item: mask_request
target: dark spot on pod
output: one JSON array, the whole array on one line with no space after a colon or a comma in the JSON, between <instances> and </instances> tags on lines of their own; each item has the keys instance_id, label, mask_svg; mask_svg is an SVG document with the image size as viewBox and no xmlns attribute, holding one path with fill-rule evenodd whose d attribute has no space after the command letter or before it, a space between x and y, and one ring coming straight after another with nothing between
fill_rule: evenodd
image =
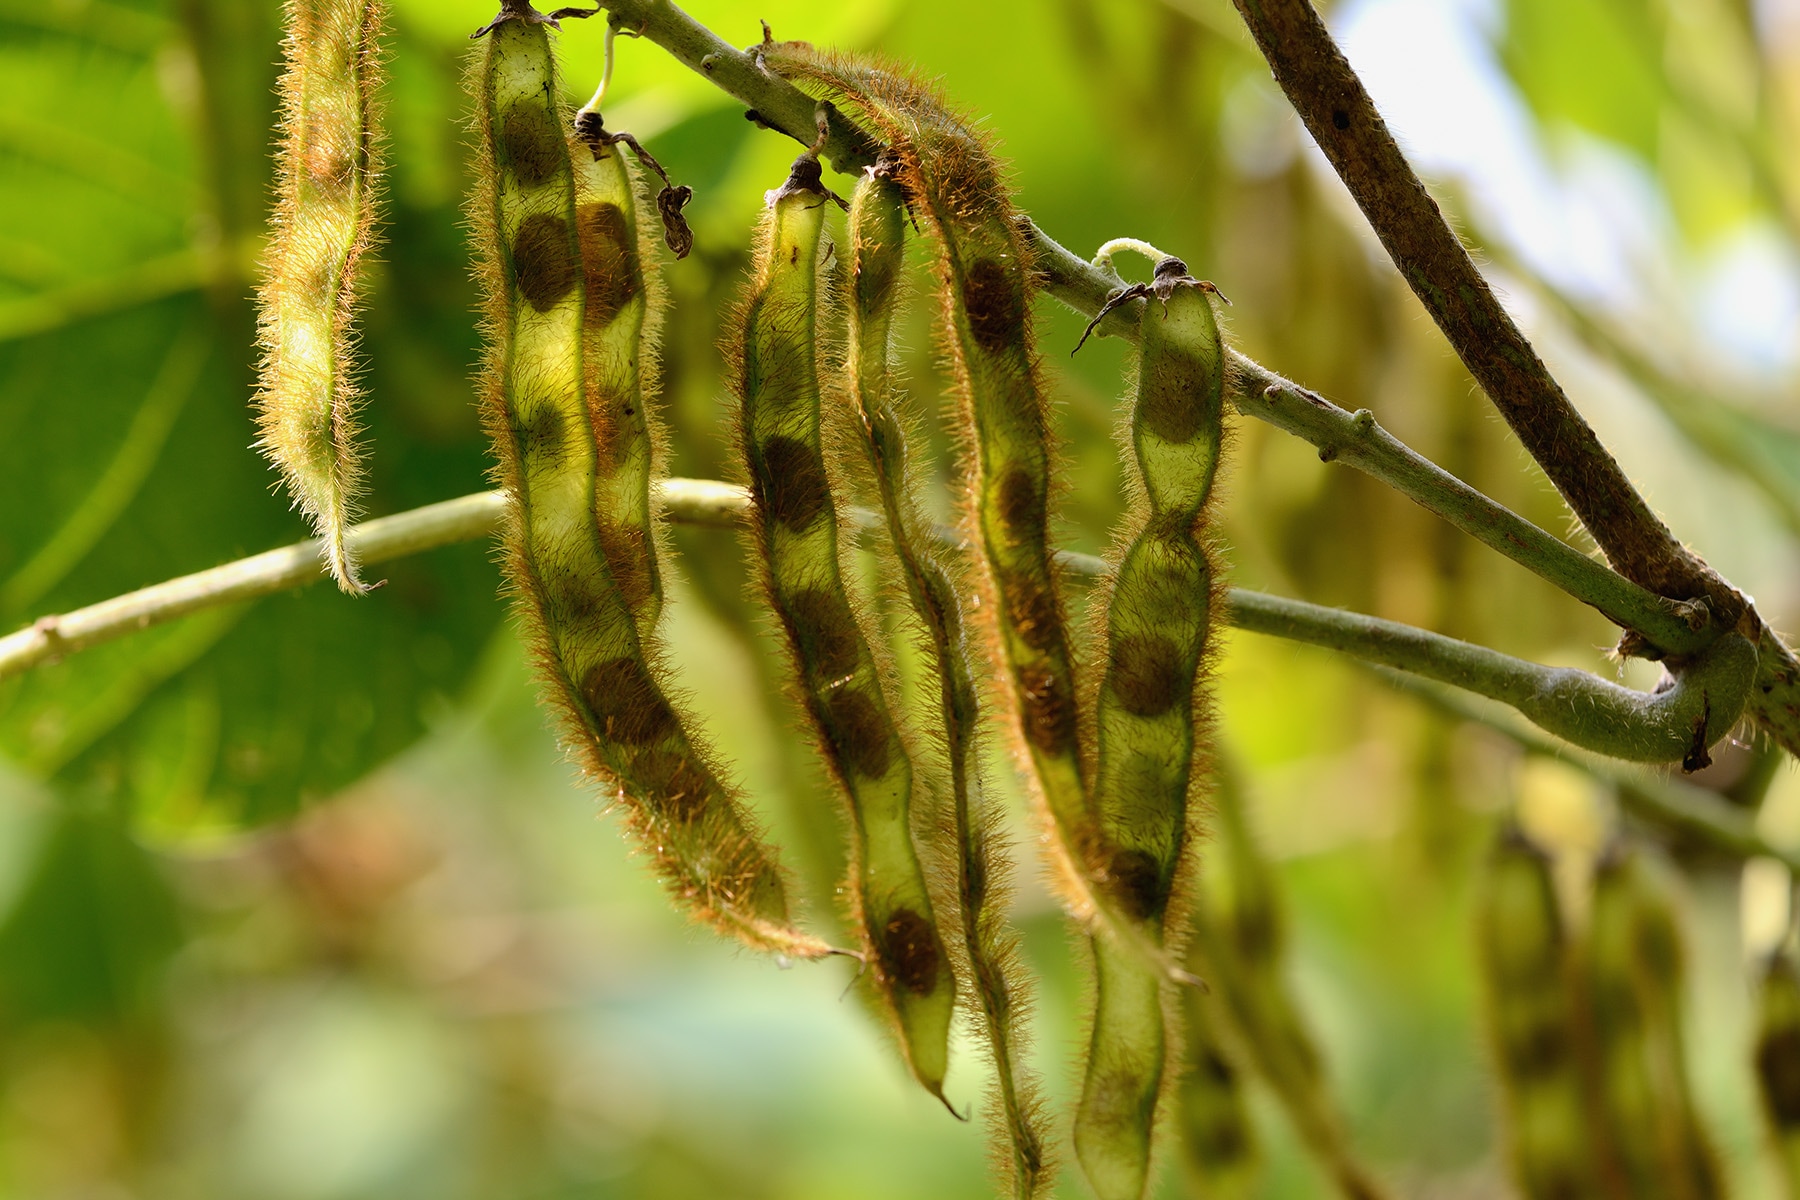
<instances>
[{"instance_id":1,"label":"dark spot on pod","mask_svg":"<svg viewBox=\"0 0 1800 1200\"><path fill-rule=\"evenodd\" d=\"M1024 469L1015 467L1006 471L1000 481L998 491L998 512L1010 536L1017 542L1038 542L1045 537L1047 529L1047 514L1044 490L1038 479Z\"/></svg>"},{"instance_id":2,"label":"dark spot on pod","mask_svg":"<svg viewBox=\"0 0 1800 1200\"><path fill-rule=\"evenodd\" d=\"M529 416L515 423L515 435L523 463L528 469L535 466L556 467L561 463L567 452L565 420L563 412L552 403L540 403L533 406Z\"/></svg>"},{"instance_id":3,"label":"dark spot on pod","mask_svg":"<svg viewBox=\"0 0 1800 1200\"><path fill-rule=\"evenodd\" d=\"M512 251L512 261L515 283L520 293L536 311L545 312L562 300L575 286L577 273L567 220L552 214L534 214L523 221L514 240Z\"/></svg>"},{"instance_id":4,"label":"dark spot on pod","mask_svg":"<svg viewBox=\"0 0 1800 1200\"><path fill-rule=\"evenodd\" d=\"M1146 1129L1155 1105L1157 1090L1154 1079L1147 1080L1136 1069L1114 1068L1096 1073L1088 1092L1094 1098L1097 1112L1104 1114L1107 1126L1117 1131Z\"/></svg>"},{"instance_id":5,"label":"dark spot on pod","mask_svg":"<svg viewBox=\"0 0 1800 1200\"><path fill-rule=\"evenodd\" d=\"M1274 911L1267 905L1259 903L1237 909L1231 924L1231 936L1241 957L1248 963L1268 963L1273 957L1276 949L1277 933Z\"/></svg>"},{"instance_id":6,"label":"dark spot on pod","mask_svg":"<svg viewBox=\"0 0 1800 1200\"><path fill-rule=\"evenodd\" d=\"M602 662L589 669L580 682L580 689L601 732L609 739L628 746L641 746L657 741L677 728L677 718L640 661L626 657Z\"/></svg>"},{"instance_id":7,"label":"dark spot on pod","mask_svg":"<svg viewBox=\"0 0 1800 1200\"><path fill-rule=\"evenodd\" d=\"M1523 1081L1543 1079L1554 1075L1568 1066L1571 1049L1567 1032L1560 1024L1553 1021L1545 1021L1535 1025L1520 1037L1509 1040L1502 1049L1509 1074L1515 1079Z\"/></svg>"},{"instance_id":8,"label":"dark spot on pod","mask_svg":"<svg viewBox=\"0 0 1800 1200\"><path fill-rule=\"evenodd\" d=\"M688 823L702 816L713 799L713 785L706 772L685 755L662 749L652 749L636 754L632 763L637 783L647 794L645 798L661 816L680 823Z\"/></svg>"},{"instance_id":9,"label":"dark spot on pod","mask_svg":"<svg viewBox=\"0 0 1800 1200\"><path fill-rule=\"evenodd\" d=\"M1140 849L1115 847L1108 851L1104 868L1110 890L1128 915L1140 921L1159 916L1168 898L1161 867L1152 855Z\"/></svg>"},{"instance_id":10,"label":"dark spot on pod","mask_svg":"<svg viewBox=\"0 0 1800 1200\"><path fill-rule=\"evenodd\" d=\"M891 724L873 699L860 690L841 687L833 692L823 706L822 723L839 764L848 772L873 779L885 776L890 763Z\"/></svg>"},{"instance_id":11,"label":"dark spot on pod","mask_svg":"<svg viewBox=\"0 0 1800 1200\"><path fill-rule=\"evenodd\" d=\"M519 103L510 108L502 119L500 140L501 164L522 186L533 187L543 184L569 165L567 144L548 109L527 103Z\"/></svg>"},{"instance_id":12,"label":"dark spot on pod","mask_svg":"<svg viewBox=\"0 0 1800 1200\"><path fill-rule=\"evenodd\" d=\"M1195 1069L1210 1080L1221 1086L1230 1086L1237 1077L1237 1072L1231 1064L1210 1047L1204 1047Z\"/></svg>"},{"instance_id":13,"label":"dark spot on pod","mask_svg":"<svg viewBox=\"0 0 1800 1200\"><path fill-rule=\"evenodd\" d=\"M936 988L939 973L940 955L936 934L931 924L911 908L899 908L892 913L877 935L877 952L883 974L905 991L918 996L928 995Z\"/></svg>"},{"instance_id":14,"label":"dark spot on pod","mask_svg":"<svg viewBox=\"0 0 1800 1200\"><path fill-rule=\"evenodd\" d=\"M1773 1031L1759 1042L1756 1049L1756 1067L1765 1101L1774 1124L1784 1132L1800 1127L1800 1028L1785 1028Z\"/></svg>"},{"instance_id":15,"label":"dark spot on pod","mask_svg":"<svg viewBox=\"0 0 1800 1200\"><path fill-rule=\"evenodd\" d=\"M1186 691L1179 650L1172 641L1159 635L1130 635L1118 639L1113 648L1108 683L1127 711L1139 717L1154 717L1170 711L1183 699Z\"/></svg>"},{"instance_id":16,"label":"dark spot on pod","mask_svg":"<svg viewBox=\"0 0 1800 1200\"><path fill-rule=\"evenodd\" d=\"M1139 401L1138 418L1150 433L1170 443L1181 444L1189 441L1198 433L1209 406L1209 399L1205 392L1207 376L1200 364L1184 354L1161 363L1148 377ZM1150 317L1157 313L1153 306Z\"/></svg>"},{"instance_id":17,"label":"dark spot on pod","mask_svg":"<svg viewBox=\"0 0 1800 1200\"><path fill-rule=\"evenodd\" d=\"M314 131L305 158L305 168L308 181L315 190L332 199L339 199L349 191L354 176L356 161L354 156L333 144L333 140Z\"/></svg>"},{"instance_id":18,"label":"dark spot on pod","mask_svg":"<svg viewBox=\"0 0 1800 1200\"><path fill-rule=\"evenodd\" d=\"M970 330L978 346L989 354L998 354L1014 346L1023 347L1027 335L1026 304L1023 283L1017 271L1009 271L995 260L983 259L972 264L962 285L962 296Z\"/></svg>"},{"instance_id":19,"label":"dark spot on pod","mask_svg":"<svg viewBox=\"0 0 1800 1200\"><path fill-rule=\"evenodd\" d=\"M651 565L641 530L601 520L596 527L596 537L612 578L627 606L635 608L651 597Z\"/></svg>"},{"instance_id":20,"label":"dark spot on pod","mask_svg":"<svg viewBox=\"0 0 1800 1200\"><path fill-rule=\"evenodd\" d=\"M859 632L847 603L835 588L803 588L790 599L787 613L801 660L808 673L823 680L841 678L855 670L859 659Z\"/></svg>"},{"instance_id":21,"label":"dark spot on pod","mask_svg":"<svg viewBox=\"0 0 1800 1200\"><path fill-rule=\"evenodd\" d=\"M641 289L637 236L621 208L617 204L599 202L581 205L576 212L587 288L585 319L590 326L601 327L610 324Z\"/></svg>"},{"instance_id":22,"label":"dark spot on pod","mask_svg":"<svg viewBox=\"0 0 1800 1200\"><path fill-rule=\"evenodd\" d=\"M1019 670L1017 677L1018 693L1024 719L1024 733L1030 744L1046 754L1063 754L1072 746L1075 736L1075 714L1072 700L1059 677L1045 666L1028 666Z\"/></svg>"},{"instance_id":23,"label":"dark spot on pod","mask_svg":"<svg viewBox=\"0 0 1800 1200\"><path fill-rule=\"evenodd\" d=\"M1011 572L1000 577L1002 599L1009 620L1022 640L1035 651L1046 652L1056 646L1061 623L1053 593L1035 578L1022 572Z\"/></svg>"},{"instance_id":24,"label":"dark spot on pod","mask_svg":"<svg viewBox=\"0 0 1800 1200\"><path fill-rule=\"evenodd\" d=\"M1349 129L1350 124L1350 117L1346 110L1338 109L1334 109L1332 113L1332 121L1335 128L1341 131Z\"/></svg>"},{"instance_id":25,"label":"dark spot on pod","mask_svg":"<svg viewBox=\"0 0 1800 1200\"><path fill-rule=\"evenodd\" d=\"M759 464L753 480L757 503L769 517L795 532L804 532L819 516L829 501L829 491L820 456L810 445L795 439L776 435L762 444Z\"/></svg>"},{"instance_id":26,"label":"dark spot on pod","mask_svg":"<svg viewBox=\"0 0 1800 1200\"><path fill-rule=\"evenodd\" d=\"M590 572L565 569L545 571L543 590L546 611L545 621L552 631L575 628L587 628L597 623L604 614L606 606L605 582Z\"/></svg>"}]
</instances>

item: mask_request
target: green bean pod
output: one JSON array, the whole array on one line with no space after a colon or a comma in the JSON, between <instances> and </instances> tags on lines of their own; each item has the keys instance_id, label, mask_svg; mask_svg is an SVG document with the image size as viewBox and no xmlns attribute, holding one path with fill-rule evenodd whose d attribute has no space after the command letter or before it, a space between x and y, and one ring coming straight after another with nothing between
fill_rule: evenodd
<instances>
[{"instance_id":1,"label":"green bean pod","mask_svg":"<svg viewBox=\"0 0 1800 1200\"><path fill-rule=\"evenodd\" d=\"M602 547L613 575L645 636L654 630L663 602L658 515L650 490L662 457L655 418L657 347L663 299L659 280L645 266L654 262L655 236L643 222L638 173L628 164L623 145L594 141L576 148L576 220L587 288L583 350L584 386L594 433L597 483L595 505Z\"/></svg>"},{"instance_id":2,"label":"green bean pod","mask_svg":"<svg viewBox=\"0 0 1800 1200\"><path fill-rule=\"evenodd\" d=\"M849 215L850 293L845 381L905 593L926 634L927 675L938 680L938 713L949 764L961 939L968 963L971 990L996 1076L995 1137L1005 1141L1005 1150L994 1157L1015 1200L1038 1196L1052 1180L1036 1079L1023 1062L1023 1017L1031 996L1018 960L1017 936L1006 926L1006 864L997 829L997 812L976 808L978 702L960 604L951 577L910 492L908 454L893 384L891 330L905 265L905 194L892 177L894 164L886 161L867 171L853 194Z\"/></svg>"},{"instance_id":3,"label":"green bean pod","mask_svg":"<svg viewBox=\"0 0 1800 1200\"><path fill-rule=\"evenodd\" d=\"M1222 446L1223 352L1207 286L1190 277L1181 260L1165 257L1156 264L1157 295L1142 324L1127 470L1134 499L1123 535L1118 569L1095 602L1106 631L1106 659L1093 705L1097 749L1093 800L1098 818L1098 851L1115 900L1161 944L1165 917L1187 858L1190 787L1205 777L1208 748L1199 738L1212 728L1202 670L1217 597L1202 526ZM1099 975L1087 1071L1075 1127L1075 1147L1089 1179L1103 1200L1142 1194L1166 1050L1158 971L1102 936L1093 946Z\"/></svg>"},{"instance_id":4,"label":"green bean pod","mask_svg":"<svg viewBox=\"0 0 1800 1200\"><path fill-rule=\"evenodd\" d=\"M1188 977L1161 944L1158 928L1133 912L1131 898L1121 895L1092 801L1077 711L1076 671L1049 534L1053 451L1032 327L1033 257L1004 184L1001 168L976 127L951 113L935 90L912 79L798 43L782 43L758 50L771 69L816 83L864 112L885 138L898 165L897 179L937 240L942 343L951 372L963 476L962 523L976 552L975 599L966 610L991 666L991 686L1015 762L1052 838L1046 839L1054 883L1070 913L1121 941L1129 953L1178 980Z\"/></svg>"},{"instance_id":5,"label":"green bean pod","mask_svg":"<svg viewBox=\"0 0 1800 1200\"><path fill-rule=\"evenodd\" d=\"M1678 928L1670 904L1639 853L1622 849L1606 856L1596 872L1590 921L1579 957L1586 987L1597 1099L1620 1192L1637 1200L1712 1200L1724 1193L1718 1163L1694 1108L1687 1078L1680 1015L1684 968Z\"/></svg>"},{"instance_id":6,"label":"green bean pod","mask_svg":"<svg viewBox=\"0 0 1800 1200\"><path fill-rule=\"evenodd\" d=\"M509 507L501 538L519 617L550 703L562 716L566 742L590 772L611 785L648 858L690 915L763 951L817 958L830 949L789 922L785 880L772 852L672 703L653 643L645 640L626 593L613 575L598 507L606 493L587 386L586 356L593 342L590 266L581 256L574 160L544 17L523 0L508 0L487 34L473 71L479 141L477 190L470 211L486 305L482 407Z\"/></svg>"},{"instance_id":7,"label":"green bean pod","mask_svg":"<svg viewBox=\"0 0 1800 1200\"><path fill-rule=\"evenodd\" d=\"M894 1020L909 1067L922 1085L942 1100L956 992L955 974L938 933L933 905L911 832L913 773L911 751L893 716L889 688L863 629L840 562L839 514L824 457L821 421L821 368L816 342L821 324L819 248L828 198L815 157L797 159L789 182L771 195L759 232L751 289L727 337L740 405L741 440L751 488L750 539L766 591L783 628L793 670L822 757L851 817L853 843L850 868L853 911L878 988Z\"/></svg>"},{"instance_id":8,"label":"green bean pod","mask_svg":"<svg viewBox=\"0 0 1800 1200\"><path fill-rule=\"evenodd\" d=\"M1515 1180L1527 1200L1550 1200L1605 1195L1594 1149L1594 1129L1576 1049L1576 1016L1569 983L1568 939L1555 894L1548 858L1516 831L1504 830L1491 853L1477 902L1477 947L1487 995L1488 1035L1508 1132L1508 1155Z\"/></svg>"},{"instance_id":9,"label":"green bean pod","mask_svg":"<svg viewBox=\"0 0 1800 1200\"><path fill-rule=\"evenodd\" d=\"M288 493L322 539L326 565L342 590L355 595L367 591L344 537L365 486L355 418L361 394L354 377L354 327L360 261L373 242L380 164L376 95L380 74L380 37L386 9L380 0L286 0L286 69L280 81L282 142L277 158L277 202L258 295L261 366L257 402L258 445L280 470Z\"/></svg>"},{"instance_id":10,"label":"green bean pod","mask_svg":"<svg viewBox=\"0 0 1800 1200\"><path fill-rule=\"evenodd\" d=\"M1800 1197L1800 971L1789 954L1779 951L1768 958L1763 967L1758 1002L1758 1019L1753 1058L1762 1110L1786 1195L1792 1200Z\"/></svg>"}]
</instances>

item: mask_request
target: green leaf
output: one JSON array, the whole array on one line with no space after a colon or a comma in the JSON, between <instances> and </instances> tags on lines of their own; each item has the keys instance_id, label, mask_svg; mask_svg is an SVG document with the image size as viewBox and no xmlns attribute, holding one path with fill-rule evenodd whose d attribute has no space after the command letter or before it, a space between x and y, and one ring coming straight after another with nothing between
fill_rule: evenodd
<instances>
[{"instance_id":1,"label":"green leaf","mask_svg":"<svg viewBox=\"0 0 1800 1200\"><path fill-rule=\"evenodd\" d=\"M1664 90L1660 63L1663 41L1648 5L1622 0L1507 0L1505 32L1499 46L1502 62L1539 119L1549 126L1562 121L1629 148L1647 161L1655 161Z\"/></svg>"},{"instance_id":2,"label":"green leaf","mask_svg":"<svg viewBox=\"0 0 1800 1200\"><path fill-rule=\"evenodd\" d=\"M194 291L227 261L187 242L222 221L262 222L266 207L274 25L222 0L184 9L193 52L181 51L182 26L143 12L135 25L100 4L85 9L93 21L51 20L19 0L0 0L0 163L0 208L40 251L10 278L0 269L0 628L306 537L251 443L252 334L245 279L225 283L210 301ZM217 833L279 819L343 787L413 743L461 686L500 621L496 575L482 546L462 546L393 566L387 587L356 600L323 588L187 618L0 684L0 756L75 795L99 800L163 839ZM371 275L363 341L374 515L416 506L480 488L487 462L466 379L478 352L456 182L453 189L405 187L391 209L379 268ZM452 57L416 61L403 84L407 108L454 143L462 100ZM120 284L181 257L201 266L159 290Z\"/></svg>"},{"instance_id":3,"label":"green leaf","mask_svg":"<svg viewBox=\"0 0 1800 1200\"><path fill-rule=\"evenodd\" d=\"M19 895L0 923L0 1021L12 1023L57 1019L105 1025L124 1024L155 1005L164 966L182 941L176 902L153 860L113 821L72 811L64 813L46 836Z\"/></svg>"}]
</instances>

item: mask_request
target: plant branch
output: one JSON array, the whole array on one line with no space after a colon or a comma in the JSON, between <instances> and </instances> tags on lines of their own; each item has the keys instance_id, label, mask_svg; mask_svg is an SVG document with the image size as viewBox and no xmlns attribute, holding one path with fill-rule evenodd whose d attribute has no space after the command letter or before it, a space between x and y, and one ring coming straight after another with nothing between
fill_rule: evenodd
<instances>
[{"instance_id":1,"label":"plant branch","mask_svg":"<svg viewBox=\"0 0 1800 1200\"><path fill-rule=\"evenodd\" d=\"M1800 874L1800 852L1775 846L1757 831L1753 813L1729 802L1714 792L1639 768L1628 768L1567 746L1488 709L1470 697L1445 686L1382 667L1372 667L1374 673L1396 687L1418 697L1449 716L1493 729L1531 754L1570 763L1614 789L1621 807L1646 821L1685 832L1724 852L1744 857L1764 856L1774 858Z\"/></svg>"},{"instance_id":2,"label":"plant branch","mask_svg":"<svg viewBox=\"0 0 1800 1200\"><path fill-rule=\"evenodd\" d=\"M1239 412L1267 422L1316 446L1323 461L1340 462L1369 474L1595 609L1621 627L1641 635L1651 657L1697 650L1717 636L1704 605L1670 600L1634 583L1464 483L1382 429L1367 409L1353 414L1233 350L1228 350L1228 388ZM1048 291L1080 312L1097 312L1122 284L1117 278L1076 256L1038 232L1033 236ZM1098 327L1100 334L1134 339L1142 303L1115 309Z\"/></svg>"},{"instance_id":3,"label":"plant branch","mask_svg":"<svg viewBox=\"0 0 1800 1200\"><path fill-rule=\"evenodd\" d=\"M1705 609L1667 600L1638 586L1482 495L1380 430L1365 413L1355 417L1234 352L1232 362L1239 410L1311 441L1325 458L1336 457L1374 475L1645 639L1653 655L1694 651L1717 636L1718 629L1707 629ZM732 47L667 0L614 0L606 5L614 23L657 44L748 106L759 122L809 146L817 139L818 102L760 65L755 55ZM1077 257L1032 224L1025 233L1037 252L1047 291L1092 318L1122 281ZM828 132L822 153L840 172L854 172L874 162L880 144L832 107L827 109ZM1115 309L1098 327L1099 334L1134 338L1142 303Z\"/></svg>"},{"instance_id":4,"label":"plant branch","mask_svg":"<svg viewBox=\"0 0 1800 1200\"><path fill-rule=\"evenodd\" d=\"M1573 405L1500 303L1396 144L1368 94L1308 0L1234 0L1277 81L1374 229L1393 261L1476 380L1620 573L1660 594L1680 599L1706 599L1725 628L1735 627L1748 608L1742 597L1676 540L1649 507Z\"/></svg>"},{"instance_id":5,"label":"plant branch","mask_svg":"<svg viewBox=\"0 0 1800 1200\"><path fill-rule=\"evenodd\" d=\"M1235 588L1228 594L1227 621L1239 628L1331 648L1507 702L1549 731L1596 752L1635 760L1696 762L1739 718L1755 659L1748 642L1734 634L1722 639L1665 691L1643 694L1579 671L1546 667L1403 624ZM62 615L46 617L0 640L0 681L42 663L179 617L303 586L323 577L320 544L310 540L169 581ZM362 523L348 531L349 545L370 565L485 536L497 529L504 512L504 497L489 491ZM680 523L731 527L749 505L745 489L715 481L673 478L658 484L665 516ZM1064 553L1060 560L1071 573L1093 579L1109 569L1095 556ZM851 521L863 534L882 527L877 515L856 511Z\"/></svg>"},{"instance_id":6,"label":"plant branch","mask_svg":"<svg viewBox=\"0 0 1800 1200\"><path fill-rule=\"evenodd\" d=\"M1483 647L1391 621L1253 592L1232 590L1227 619L1235 627L1333 649L1498 700L1513 707L1543 729L1581 747L1613 757L1642 762L1680 762L1690 771L1711 762L1705 750L1736 725L1750 690L1757 659L1755 647L1739 634L1727 634L1661 691L1644 693L1620 686L1583 671L1543 666Z\"/></svg>"}]
</instances>

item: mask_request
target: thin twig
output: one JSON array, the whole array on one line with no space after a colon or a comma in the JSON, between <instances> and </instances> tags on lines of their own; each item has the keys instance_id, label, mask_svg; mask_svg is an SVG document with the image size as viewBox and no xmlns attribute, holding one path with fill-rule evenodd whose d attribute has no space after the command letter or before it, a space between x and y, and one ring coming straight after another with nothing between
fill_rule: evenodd
<instances>
[{"instance_id":1,"label":"thin twig","mask_svg":"<svg viewBox=\"0 0 1800 1200\"><path fill-rule=\"evenodd\" d=\"M1734 686L1729 669L1695 669L1662 693L1640 693L1580 671L1546 667L1404 624L1236 588L1228 594L1227 621L1240 628L1331 648L1507 702L1549 731L1597 752L1644 761L1690 761L1736 720L1748 682L1748 665ZM320 543L311 540L165 582L63 615L45 617L0 641L0 681L41 663L192 613L304 586L321 578ZM500 492L481 493L366 522L348 531L349 544L370 565L485 536L498 527L505 508ZM666 516L679 523L733 526L750 502L744 489L715 481L673 478L658 485ZM1109 568L1095 556L1064 553L1058 557L1073 576L1098 577ZM858 510L852 522L861 534L882 528L878 515Z\"/></svg>"},{"instance_id":2,"label":"thin twig","mask_svg":"<svg viewBox=\"0 0 1800 1200\"><path fill-rule=\"evenodd\" d=\"M1237 409L1314 444L1324 461L1342 463L1371 475L1605 615L1621 628L1638 633L1655 652L1684 653L1699 649L1716 637L1704 606L1666 599L1636 584L1461 481L1385 431L1366 409L1352 414L1231 349L1227 384ZM1048 291L1078 311L1096 314L1120 285L1117 280L1037 232L1035 246ZM1100 334L1134 338L1141 304L1118 308L1098 324Z\"/></svg>"}]
</instances>

